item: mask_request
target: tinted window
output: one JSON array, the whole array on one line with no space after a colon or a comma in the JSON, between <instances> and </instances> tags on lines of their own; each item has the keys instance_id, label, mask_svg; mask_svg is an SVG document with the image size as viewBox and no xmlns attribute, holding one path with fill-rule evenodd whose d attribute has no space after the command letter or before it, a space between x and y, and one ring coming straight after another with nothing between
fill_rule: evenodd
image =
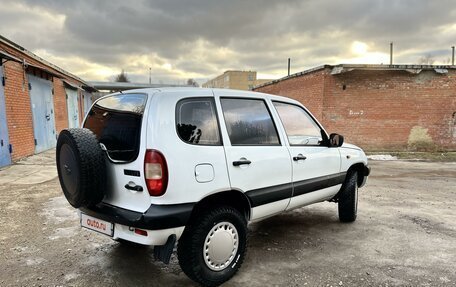
<instances>
[{"instance_id":1,"label":"tinted window","mask_svg":"<svg viewBox=\"0 0 456 287\"><path fill-rule=\"evenodd\" d=\"M290 145L319 145L322 140L321 131L320 127L316 123L305 110L300 107L295 105L276 102L273 102L274 105L279 115L285 129Z\"/></svg>"},{"instance_id":2,"label":"tinted window","mask_svg":"<svg viewBox=\"0 0 456 287\"><path fill-rule=\"evenodd\" d=\"M142 118L146 101L146 95L142 94L119 94L121 95L110 96L97 101L89 112L86 120L84 126L94 132L100 143L104 144L110 157L115 160L126 161L131 161L135 160L138 154L140 145L140 137Z\"/></svg>"},{"instance_id":3,"label":"tinted window","mask_svg":"<svg viewBox=\"0 0 456 287\"><path fill-rule=\"evenodd\" d=\"M180 101L177 105L176 110L176 123L178 135L184 141L191 144L208 145L219 145L221 144L214 100L210 98L200 98L196 99L188 99Z\"/></svg>"},{"instance_id":4,"label":"tinted window","mask_svg":"<svg viewBox=\"0 0 456 287\"><path fill-rule=\"evenodd\" d=\"M227 129L232 145L280 145L277 132L269 112L264 101L260 100L246 99L237 99L225 98L221 100L222 108Z\"/></svg>"}]
</instances>

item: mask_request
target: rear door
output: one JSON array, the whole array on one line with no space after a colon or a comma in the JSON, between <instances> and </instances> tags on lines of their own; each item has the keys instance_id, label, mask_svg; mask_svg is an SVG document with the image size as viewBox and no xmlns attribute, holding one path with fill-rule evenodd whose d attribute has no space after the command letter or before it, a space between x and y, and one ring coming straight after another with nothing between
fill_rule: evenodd
<instances>
[{"instance_id":1,"label":"rear door","mask_svg":"<svg viewBox=\"0 0 456 287\"><path fill-rule=\"evenodd\" d=\"M232 189L243 191L249 197L252 207L251 220L257 220L281 212L287 207L292 192L291 177L291 161L287 148L283 145L270 112L270 107L265 99L257 98L236 98L224 95L219 91L220 96L221 116L223 129L227 166Z\"/></svg>"},{"instance_id":2,"label":"rear door","mask_svg":"<svg viewBox=\"0 0 456 287\"><path fill-rule=\"evenodd\" d=\"M346 175L340 172L340 154L338 148L323 145L322 130L320 126L306 110L298 105L287 103L274 101L273 103L281 120L286 133L293 166L293 196L287 209L292 209L301 206L329 199L337 193Z\"/></svg>"},{"instance_id":3,"label":"rear door","mask_svg":"<svg viewBox=\"0 0 456 287\"><path fill-rule=\"evenodd\" d=\"M6 116L5 102L4 89L3 83L4 83L3 72L3 67L4 66L0 65L0 79L2 82L0 85L0 167L8 165L11 163L11 160L9 148L9 140L7 123Z\"/></svg>"},{"instance_id":4,"label":"rear door","mask_svg":"<svg viewBox=\"0 0 456 287\"><path fill-rule=\"evenodd\" d=\"M52 148L56 146L55 122L52 89L52 82L32 75L28 75L29 85L29 92L31 100L33 120L33 124L35 141L35 154Z\"/></svg>"},{"instance_id":5,"label":"rear door","mask_svg":"<svg viewBox=\"0 0 456 287\"><path fill-rule=\"evenodd\" d=\"M113 95L102 98L95 103L89 112L84 123L84 127L89 129L94 132L100 142L106 150L106 156L107 174L109 179L105 197L103 201L109 204L134 211L143 212L147 210L150 206L150 198L145 185L144 174L144 149L146 137L145 137L143 121L144 113L147 101L147 95L142 93L135 93L127 94L121 94ZM143 187L143 191L137 191L126 188L126 185Z\"/></svg>"}]
</instances>

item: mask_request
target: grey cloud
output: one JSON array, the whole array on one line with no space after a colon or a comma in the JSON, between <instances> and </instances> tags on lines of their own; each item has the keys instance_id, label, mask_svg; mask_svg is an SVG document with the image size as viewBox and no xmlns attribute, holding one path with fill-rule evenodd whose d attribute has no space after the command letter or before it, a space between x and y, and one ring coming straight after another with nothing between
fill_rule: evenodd
<instances>
[{"instance_id":1,"label":"grey cloud","mask_svg":"<svg viewBox=\"0 0 456 287\"><path fill-rule=\"evenodd\" d=\"M14 31L14 21L25 21L17 10L13 16L0 18L0 34L11 35L29 49L44 49L61 56L76 56L111 67L120 67L128 55L158 55L158 59L166 60L182 71L211 76L227 69L254 69L264 73L279 71L288 57L292 58L296 67L308 67L322 64L334 59L347 57L351 43L356 40L368 43L371 51L388 52L388 42L394 41L398 61L415 61L419 55L430 54L443 57L446 49L453 45L454 37L442 36L441 26L456 24L456 2L449 0L436 1L416 0L377 1L359 0L335 1L292 1L252 0L215 1L211 0L183 1L162 0L148 1L94 1L22 0L27 6L39 8L65 15L63 32L26 36L23 31ZM198 41L206 41L211 49L225 47L234 53L237 58L225 59L212 53L192 60ZM157 76L169 79L172 75L164 73Z\"/></svg>"}]
</instances>

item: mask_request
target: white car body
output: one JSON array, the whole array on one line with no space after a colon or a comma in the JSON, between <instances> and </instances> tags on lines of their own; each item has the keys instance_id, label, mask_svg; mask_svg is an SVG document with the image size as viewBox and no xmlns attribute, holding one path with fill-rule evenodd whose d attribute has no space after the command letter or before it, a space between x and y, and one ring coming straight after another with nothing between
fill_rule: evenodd
<instances>
[{"instance_id":1,"label":"white car body","mask_svg":"<svg viewBox=\"0 0 456 287\"><path fill-rule=\"evenodd\" d=\"M285 129L273 101L298 106L305 110L321 129L324 129L305 107L297 101L288 98L253 92L219 89L181 88L127 90L122 94L146 94L147 100L143 116L138 156L130 163L111 161L107 164L108 172L108 187L103 204L139 214L145 213L151 206L194 205L215 194L228 191L242 193L249 202L249 209L246 214L249 222L258 221L285 211L332 199L338 194L347 171L356 166L362 176L359 182L359 187L363 185L368 174L361 168L368 169L367 157L361 149L353 145L345 144L340 147L290 145ZM250 99L258 99L265 102L276 128L281 145L247 146L232 145L227 129L221 102L221 98ZM205 145L189 144L181 139L176 129L176 106L181 99L214 98L222 145ZM153 150L161 152L166 160L168 172L168 183L165 194L158 196L150 196L145 188L142 192L125 188L127 184L146 187L146 180L144 174L144 158L146 150ZM147 245L164 245L169 236L175 234L178 239L185 228L185 224L158 229L142 228L147 231L147 236L135 233L135 229L121 222L112 222L114 226L113 238L126 240ZM231 163L241 160L248 160L252 163L235 166ZM139 171L140 176L126 175L126 171ZM97 213L91 213L86 207L81 211L97 218ZM306 156L305 160L292 160L297 155ZM298 182L302 188L301 194L294 194L298 189ZM308 193L313 186L323 187ZM278 191L282 195L274 195L274 186ZM119 94L107 95L111 97ZM332 184L325 184L332 180ZM286 196L287 192L292 196Z\"/></svg>"}]
</instances>

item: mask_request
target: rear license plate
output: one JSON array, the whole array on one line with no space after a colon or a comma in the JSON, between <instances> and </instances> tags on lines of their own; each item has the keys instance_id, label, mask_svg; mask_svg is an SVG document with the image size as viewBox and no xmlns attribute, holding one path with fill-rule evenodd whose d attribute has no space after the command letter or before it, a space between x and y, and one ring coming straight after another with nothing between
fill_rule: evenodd
<instances>
[{"instance_id":1,"label":"rear license plate","mask_svg":"<svg viewBox=\"0 0 456 287\"><path fill-rule=\"evenodd\" d=\"M91 230L99 232L112 237L113 236L114 226L112 223L92 217L87 215L83 213L81 213L81 226Z\"/></svg>"}]
</instances>

